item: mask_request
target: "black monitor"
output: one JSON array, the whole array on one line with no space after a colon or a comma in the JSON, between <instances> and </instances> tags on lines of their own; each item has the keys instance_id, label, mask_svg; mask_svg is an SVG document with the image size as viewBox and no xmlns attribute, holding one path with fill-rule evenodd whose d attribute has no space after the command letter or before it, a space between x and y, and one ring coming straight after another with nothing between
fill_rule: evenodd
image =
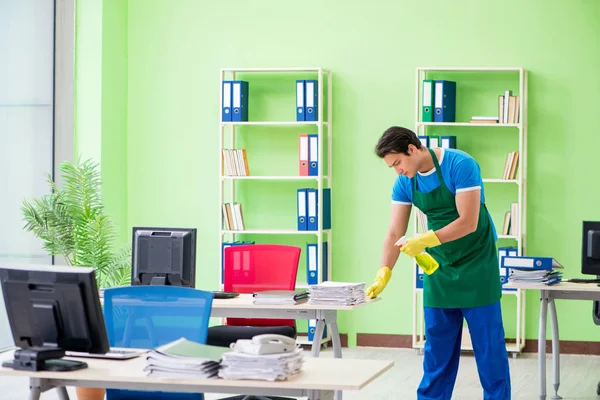
<instances>
[{"instance_id":1,"label":"black monitor","mask_svg":"<svg viewBox=\"0 0 600 400\"><path fill-rule=\"evenodd\" d=\"M14 354L14 360L3 362L3 366L19 370L40 371L38 370L69 371L86 368L88 363L80 361L62 359L67 351L73 351L103 354L109 352L109 344L93 268L44 265L20 265L0 264L0 280L9 323L15 344L18 348Z\"/></svg>"},{"instance_id":2,"label":"black monitor","mask_svg":"<svg viewBox=\"0 0 600 400\"><path fill-rule=\"evenodd\" d=\"M131 285L169 285L189 287L195 288L196 240L196 228L190 228L133 227L132 240L132 256Z\"/></svg>"},{"instance_id":3,"label":"black monitor","mask_svg":"<svg viewBox=\"0 0 600 400\"><path fill-rule=\"evenodd\" d=\"M600 221L583 221L582 238L582 253L581 270L582 274L586 274L600 276Z\"/></svg>"}]
</instances>

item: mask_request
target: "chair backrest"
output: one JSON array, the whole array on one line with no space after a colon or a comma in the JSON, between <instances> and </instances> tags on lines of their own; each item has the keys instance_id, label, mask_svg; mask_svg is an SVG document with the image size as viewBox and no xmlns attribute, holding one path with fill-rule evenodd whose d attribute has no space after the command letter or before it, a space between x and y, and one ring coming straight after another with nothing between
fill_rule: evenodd
<instances>
[{"instance_id":1,"label":"chair backrest","mask_svg":"<svg viewBox=\"0 0 600 400\"><path fill-rule=\"evenodd\" d=\"M201 343L206 343L209 321L212 307L213 293L190 288L174 286L130 286L105 289L104 294L104 310L105 320L110 346L114 347L137 348L152 348L184 337L189 340Z\"/></svg>"},{"instance_id":2,"label":"chair backrest","mask_svg":"<svg viewBox=\"0 0 600 400\"><path fill-rule=\"evenodd\" d=\"M104 309L105 323L111 347L138 348L153 348L184 337L189 340L204 344L206 343L213 298L213 293L186 287L170 286L130 286L105 289L104 294ZM106 400L132 400L142 398L148 400L204 400L204 393L188 393L110 389L106 389Z\"/></svg>"},{"instance_id":3,"label":"chair backrest","mask_svg":"<svg viewBox=\"0 0 600 400\"><path fill-rule=\"evenodd\" d=\"M267 244L253 244L227 247L224 252L224 290L242 293L251 293L256 291L273 290L294 290L295 286L301 248L296 246ZM295 326L295 319L257 319L227 318L227 325L246 326Z\"/></svg>"}]
</instances>

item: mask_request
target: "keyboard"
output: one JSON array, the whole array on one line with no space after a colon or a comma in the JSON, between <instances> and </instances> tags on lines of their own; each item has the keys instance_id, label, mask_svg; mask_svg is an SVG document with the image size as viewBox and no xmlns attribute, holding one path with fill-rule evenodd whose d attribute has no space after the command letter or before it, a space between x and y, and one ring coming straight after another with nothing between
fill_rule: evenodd
<instances>
[{"instance_id":1,"label":"keyboard","mask_svg":"<svg viewBox=\"0 0 600 400\"><path fill-rule=\"evenodd\" d=\"M566 280L567 282L578 283L593 283L600 284L600 279L594 278L574 278Z\"/></svg>"}]
</instances>

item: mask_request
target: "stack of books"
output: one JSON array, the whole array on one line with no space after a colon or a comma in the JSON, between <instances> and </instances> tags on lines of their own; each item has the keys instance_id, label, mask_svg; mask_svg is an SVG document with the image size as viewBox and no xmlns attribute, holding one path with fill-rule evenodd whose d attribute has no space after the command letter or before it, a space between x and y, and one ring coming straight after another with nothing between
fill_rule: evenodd
<instances>
[{"instance_id":1,"label":"stack of books","mask_svg":"<svg viewBox=\"0 0 600 400\"><path fill-rule=\"evenodd\" d=\"M216 378L220 367L222 356L230 349L223 347L212 346L191 341L181 338L175 341L147 352L145 358L145 363L144 372L149 376L153 376L173 378L196 378L201 379Z\"/></svg>"},{"instance_id":2,"label":"stack of books","mask_svg":"<svg viewBox=\"0 0 600 400\"><path fill-rule=\"evenodd\" d=\"M549 257L510 256L504 256L501 261L502 267L506 268L509 272L508 281L516 283L536 283L548 285L552 285L561 282L562 278L562 271L557 271L565 268L554 259Z\"/></svg>"},{"instance_id":3,"label":"stack of books","mask_svg":"<svg viewBox=\"0 0 600 400\"><path fill-rule=\"evenodd\" d=\"M352 305L359 304L365 301L365 283L356 283L338 282L326 281L317 285L309 285L309 304L330 305L343 305L347 306Z\"/></svg>"}]
</instances>

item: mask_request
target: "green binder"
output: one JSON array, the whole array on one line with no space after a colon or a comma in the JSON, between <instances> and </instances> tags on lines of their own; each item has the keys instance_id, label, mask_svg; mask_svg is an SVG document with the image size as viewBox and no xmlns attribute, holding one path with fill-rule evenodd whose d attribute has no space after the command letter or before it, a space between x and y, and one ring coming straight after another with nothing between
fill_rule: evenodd
<instances>
[{"instance_id":1,"label":"green binder","mask_svg":"<svg viewBox=\"0 0 600 400\"><path fill-rule=\"evenodd\" d=\"M423 80L422 110L422 122L433 122L433 109L434 87L433 80Z\"/></svg>"}]
</instances>

